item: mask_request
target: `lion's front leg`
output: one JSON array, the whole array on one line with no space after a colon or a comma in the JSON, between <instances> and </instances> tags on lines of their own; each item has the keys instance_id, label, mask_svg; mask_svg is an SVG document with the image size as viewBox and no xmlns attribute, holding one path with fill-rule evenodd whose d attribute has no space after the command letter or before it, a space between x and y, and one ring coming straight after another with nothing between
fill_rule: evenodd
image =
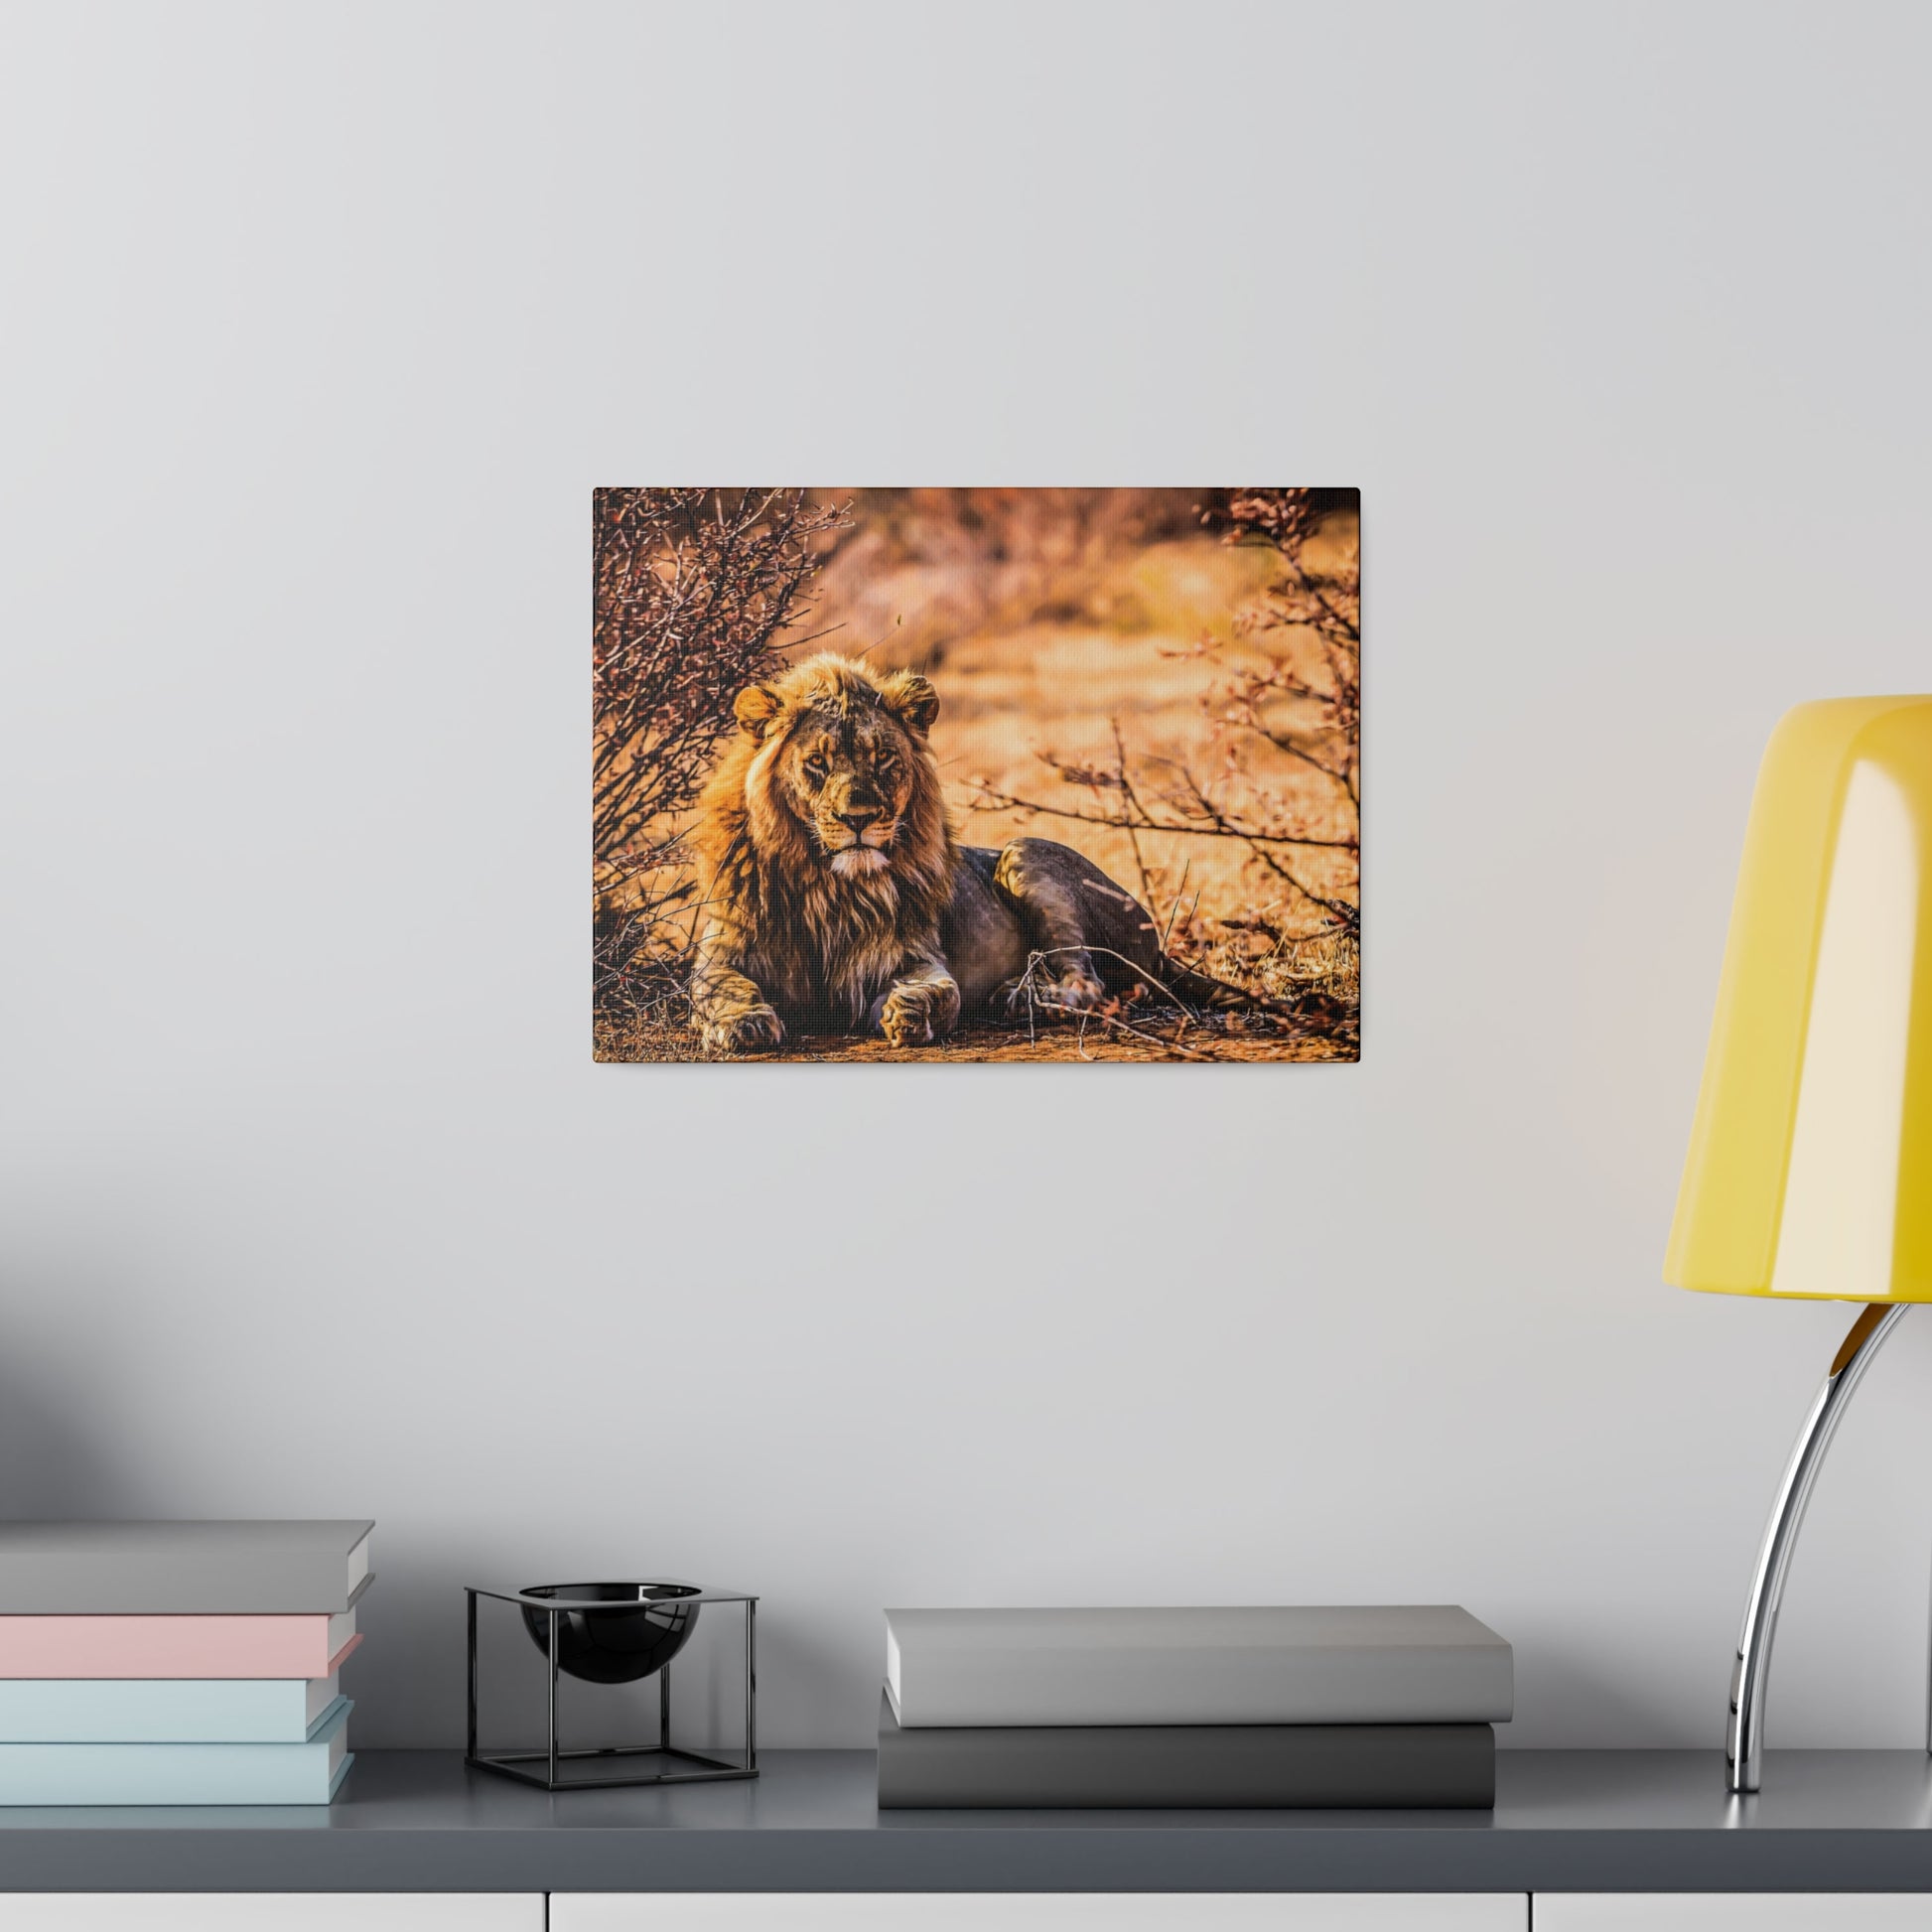
<instances>
[{"instance_id":1,"label":"lion's front leg","mask_svg":"<svg viewBox=\"0 0 1932 1932\"><path fill-rule=\"evenodd\" d=\"M744 974L722 970L709 979L702 997L694 1001L699 1029L706 1046L715 1051L736 1054L773 1050L782 1044L786 1034L783 1022L758 986Z\"/></svg>"},{"instance_id":2,"label":"lion's front leg","mask_svg":"<svg viewBox=\"0 0 1932 1932\"><path fill-rule=\"evenodd\" d=\"M957 1024L961 1003L959 987L945 966L929 961L907 972L874 1003L871 1019L896 1048L932 1044L949 1036Z\"/></svg>"},{"instance_id":3,"label":"lion's front leg","mask_svg":"<svg viewBox=\"0 0 1932 1932\"><path fill-rule=\"evenodd\" d=\"M733 1054L773 1050L784 1042L785 1025L755 980L723 962L707 944L701 947L691 984L694 1023L709 1050Z\"/></svg>"}]
</instances>

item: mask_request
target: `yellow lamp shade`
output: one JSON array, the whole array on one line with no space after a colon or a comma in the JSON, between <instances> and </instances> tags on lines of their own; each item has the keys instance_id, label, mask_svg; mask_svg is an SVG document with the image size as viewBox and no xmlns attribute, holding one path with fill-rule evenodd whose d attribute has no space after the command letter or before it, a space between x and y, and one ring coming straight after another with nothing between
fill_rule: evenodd
<instances>
[{"instance_id":1,"label":"yellow lamp shade","mask_svg":"<svg viewBox=\"0 0 1932 1932\"><path fill-rule=\"evenodd\" d=\"M1777 725L1758 773L1703 1081L1664 1271L1667 1282L1704 1291L1870 1302L1932 1302L1932 696L1824 701L1796 707Z\"/></svg>"}]
</instances>

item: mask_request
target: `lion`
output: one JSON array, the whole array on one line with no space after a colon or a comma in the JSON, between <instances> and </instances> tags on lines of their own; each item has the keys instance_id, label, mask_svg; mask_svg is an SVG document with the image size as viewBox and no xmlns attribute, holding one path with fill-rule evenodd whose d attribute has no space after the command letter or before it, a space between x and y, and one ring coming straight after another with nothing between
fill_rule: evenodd
<instances>
[{"instance_id":1,"label":"lion","mask_svg":"<svg viewBox=\"0 0 1932 1932\"><path fill-rule=\"evenodd\" d=\"M721 756L703 795L694 840L708 898L691 981L693 1022L709 1049L730 1055L775 1050L791 1033L875 1031L901 1049L943 1042L965 1015L1079 1014L1137 987L1216 1005L1261 1005L1165 957L1153 919L1136 898L1075 850L1048 840L1019 837L998 850L957 844L927 739L940 705L932 683L911 669L877 675L854 660L826 652L737 694L738 733Z\"/></svg>"}]
</instances>

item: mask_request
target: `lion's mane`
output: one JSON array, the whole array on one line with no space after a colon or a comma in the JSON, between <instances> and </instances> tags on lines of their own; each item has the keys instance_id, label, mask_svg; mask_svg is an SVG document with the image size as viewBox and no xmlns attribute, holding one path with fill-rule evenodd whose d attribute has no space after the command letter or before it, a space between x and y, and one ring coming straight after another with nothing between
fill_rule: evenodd
<instances>
[{"instance_id":1,"label":"lion's mane","mask_svg":"<svg viewBox=\"0 0 1932 1932\"><path fill-rule=\"evenodd\" d=\"M908 957L937 953L940 919L950 900L958 856L937 770L924 735L937 704L925 679L908 670L878 676L854 661L828 652L799 663L740 698L741 732L727 746L703 793L693 841L713 934L712 951L764 988L785 1013L836 1028L857 1028ZM809 717L861 712L871 726L897 734L910 788L882 867L847 873L828 863L780 776L794 735Z\"/></svg>"}]
</instances>

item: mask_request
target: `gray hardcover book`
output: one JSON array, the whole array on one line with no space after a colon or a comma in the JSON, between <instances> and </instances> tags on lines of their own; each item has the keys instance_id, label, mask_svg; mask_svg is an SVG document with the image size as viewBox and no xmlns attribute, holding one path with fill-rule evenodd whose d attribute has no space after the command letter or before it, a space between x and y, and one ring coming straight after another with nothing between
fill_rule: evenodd
<instances>
[{"instance_id":1,"label":"gray hardcover book","mask_svg":"<svg viewBox=\"0 0 1932 1932\"><path fill-rule=\"evenodd\" d=\"M882 1699L879 1753L879 1805L893 1808L1490 1808L1494 1802L1494 1731L1488 1725L1078 1726L903 1728L896 1722L889 1697Z\"/></svg>"},{"instance_id":2,"label":"gray hardcover book","mask_svg":"<svg viewBox=\"0 0 1932 1932\"><path fill-rule=\"evenodd\" d=\"M1508 1721L1513 1709L1512 1652L1506 1640L1452 1604L1403 1606L888 1610L887 1686L902 1726L1489 1724Z\"/></svg>"},{"instance_id":3,"label":"gray hardcover book","mask_svg":"<svg viewBox=\"0 0 1932 1932\"><path fill-rule=\"evenodd\" d=\"M369 1520L267 1521L0 1523L0 1614L336 1614L348 1609L371 1579Z\"/></svg>"}]
</instances>

